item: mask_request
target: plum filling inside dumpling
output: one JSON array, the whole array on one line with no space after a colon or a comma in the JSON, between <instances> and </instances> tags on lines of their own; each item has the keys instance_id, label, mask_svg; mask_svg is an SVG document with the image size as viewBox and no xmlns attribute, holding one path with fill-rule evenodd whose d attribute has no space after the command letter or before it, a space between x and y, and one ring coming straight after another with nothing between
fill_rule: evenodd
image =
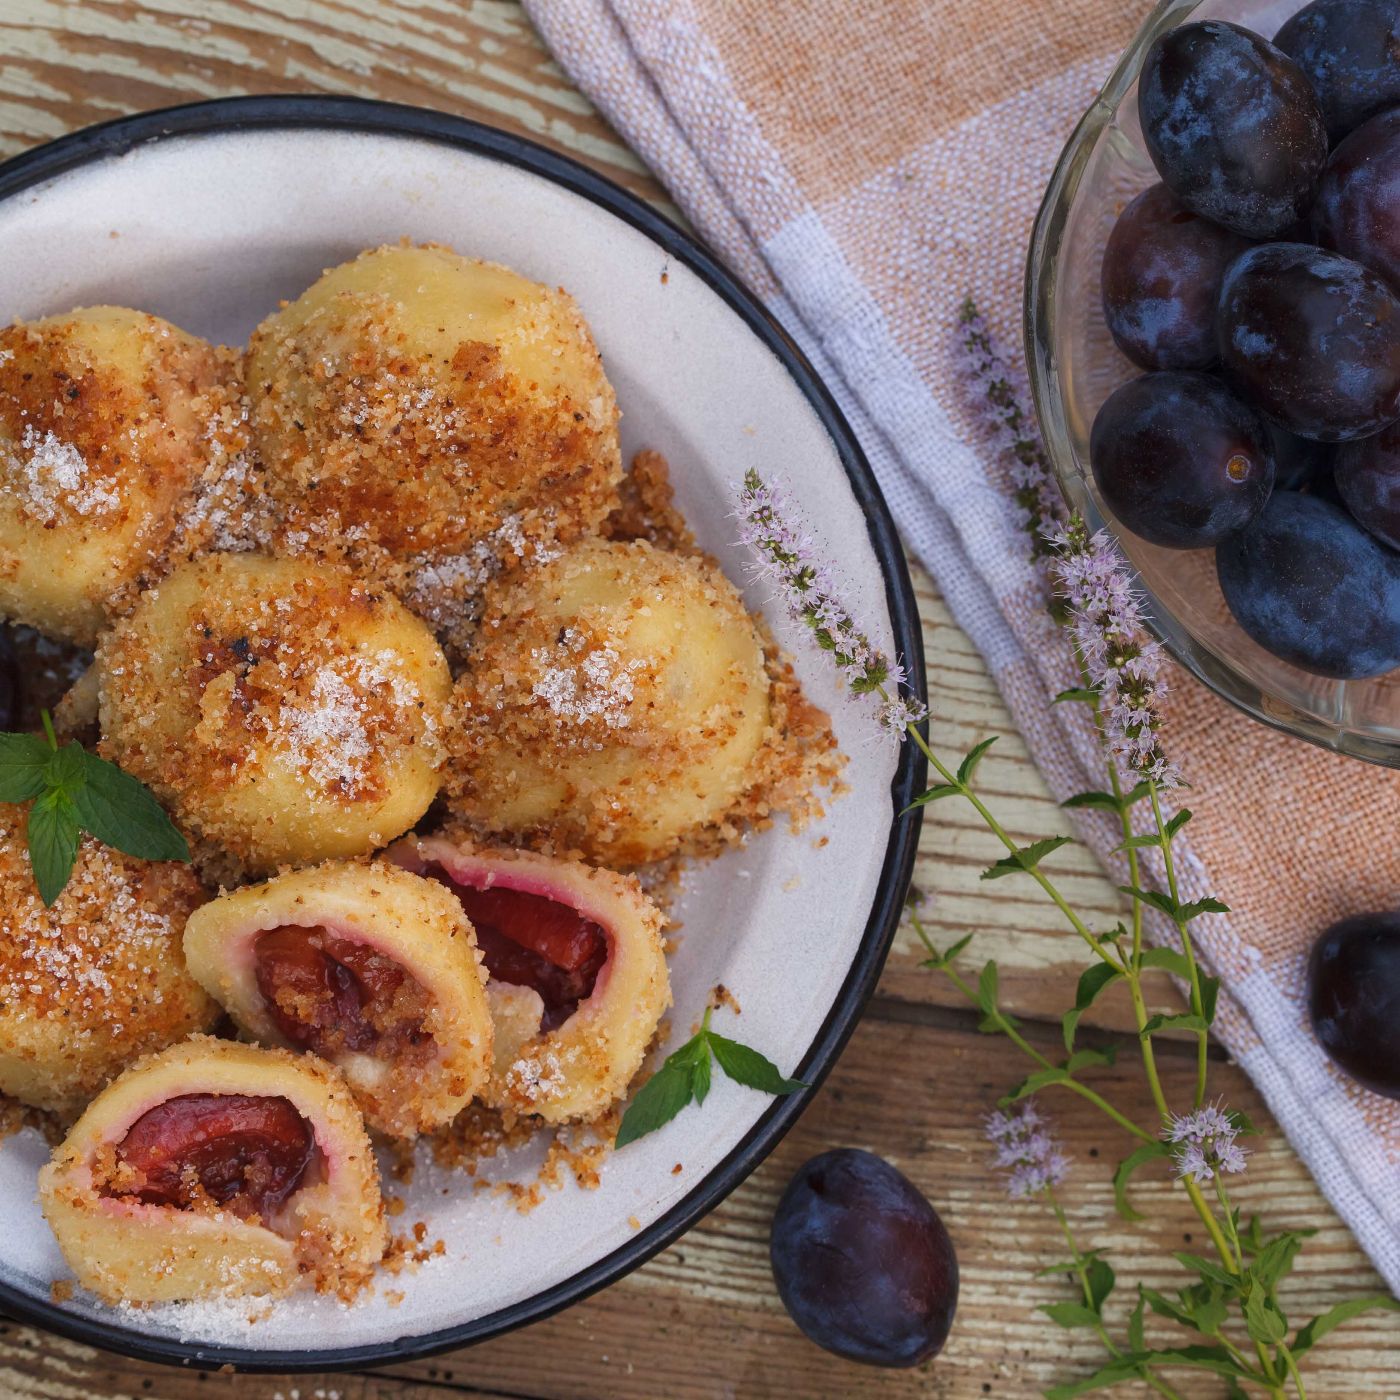
<instances>
[{"instance_id":1,"label":"plum filling inside dumpling","mask_svg":"<svg viewBox=\"0 0 1400 1400\"><path fill-rule=\"evenodd\" d=\"M425 1023L431 1002L424 988L400 963L362 942L336 936L323 927L285 926L260 935L253 948L255 978L269 1015L288 1042L333 1060L346 1052L368 1053L387 1058L416 1058L424 1061L436 1054L436 1044Z\"/></svg>"},{"instance_id":2,"label":"plum filling inside dumpling","mask_svg":"<svg viewBox=\"0 0 1400 1400\"><path fill-rule=\"evenodd\" d=\"M200 1093L174 1097L154 1106L134 1121L114 1150L114 1162L107 1185L107 1195L135 1198L146 1204L184 1209L223 1208L242 1218L268 1220L306 1180L317 1149L310 1124L288 1099L278 1096Z\"/></svg>"},{"instance_id":3,"label":"plum filling inside dumpling","mask_svg":"<svg viewBox=\"0 0 1400 1400\"><path fill-rule=\"evenodd\" d=\"M608 955L608 939L602 927L572 906L546 896L501 886L480 889L458 883L437 866L432 875L453 889L475 930L477 942L491 979L533 989L545 1004L540 1029L547 1032L564 1023L591 994Z\"/></svg>"},{"instance_id":4,"label":"plum filling inside dumpling","mask_svg":"<svg viewBox=\"0 0 1400 1400\"><path fill-rule=\"evenodd\" d=\"M641 1064L670 996L662 936L663 916L634 877L537 852L476 843L468 838L425 837L400 842L387 853L389 859L451 893L471 925L488 978L485 989L492 1021L492 1063L480 1097L489 1107L537 1115L554 1124L592 1118L618 1101Z\"/></svg>"}]
</instances>

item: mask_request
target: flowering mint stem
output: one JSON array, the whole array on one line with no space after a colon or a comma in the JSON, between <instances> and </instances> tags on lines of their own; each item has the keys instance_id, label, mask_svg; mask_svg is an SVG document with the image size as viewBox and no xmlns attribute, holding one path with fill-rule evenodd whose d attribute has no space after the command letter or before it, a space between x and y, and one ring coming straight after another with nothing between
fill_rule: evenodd
<instances>
[{"instance_id":1,"label":"flowering mint stem","mask_svg":"<svg viewBox=\"0 0 1400 1400\"><path fill-rule=\"evenodd\" d=\"M1175 905L1179 908L1179 893L1171 847L1173 838L1166 828L1156 783L1149 781L1150 800L1158 832L1162 838L1161 846L1169 893ZM1178 914L1173 920L1179 934L1190 972L1190 1002L1193 1013L1204 1018L1204 1007L1199 970L1187 921ZM1205 1101L1208 1069L1208 1030L1197 1031L1197 1073L1195 1099L1195 1107L1200 1108Z\"/></svg>"},{"instance_id":2,"label":"flowering mint stem","mask_svg":"<svg viewBox=\"0 0 1400 1400\"><path fill-rule=\"evenodd\" d=\"M1080 1250L1063 1207L1055 1193L1052 1186L1043 1193L1058 1222L1074 1263L1076 1275L1079 1280L1086 1305L1097 1313L1093 1290L1089 1279L1087 1262ZM1114 1344L1100 1319L1095 1325L1095 1330L1111 1356L1116 1357L1121 1354L1119 1348Z\"/></svg>"},{"instance_id":3,"label":"flowering mint stem","mask_svg":"<svg viewBox=\"0 0 1400 1400\"><path fill-rule=\"evenodd\" d=\"M1070 1075L1057 1084L1073 1092L1097 1108L1125 1131L1144 1142L1156 1141L1155 1137L1119 1111L1100 1094ZM1052 1061L1040 1052L1004 1017L997 1015L997 1029L1042 1069L1055 1068ZM978 1002L973 989L953 966L940 961L941 969L959 991L973 1004ZM933 958L939 958L938 950L916 914L911 910L909 916L912 927Z\"/></svg>"},{"instance_id":4,"label":"flowering mint stem","mask_svg":"<svg viewBox=\"0 0 1400 1400\"><path fill-rule=\"evenodd\" d=\"M907 729L909 736L924 755L939 777L968 801L989 829L1011 854L1018 851L1017 843L1005 830L968 783L961 779L941 761L914 726L910 724ZM1083 922L1054 885L1036 866L1026 870L1062 913L1074 930L1102 960L1121 973L1126 971L1124 964L1112 954Z\"/></svg>"}]
</instances>

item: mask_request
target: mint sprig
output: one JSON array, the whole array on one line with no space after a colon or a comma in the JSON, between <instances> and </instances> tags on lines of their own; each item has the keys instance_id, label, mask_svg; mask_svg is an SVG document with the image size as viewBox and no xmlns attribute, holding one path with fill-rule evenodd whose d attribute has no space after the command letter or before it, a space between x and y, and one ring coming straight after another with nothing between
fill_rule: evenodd
<instances>
[{"instance_id":1,"label":"mint sprig","mask_svg":"<svg viewBox=\"0 0 1400 1400\"><path fill-rule=\"evenodd\" d=\"M71 877L83 830L122 853L148 861L189 861L189 846L149 790L138 780L75 741L59 746L49 712L40 712L46 737L22 733L0 733L0 803L32 802L28 816L28 851L40 897L47 907L54 903Z\"/></svg>"},{"instance_id":2,"label":"mint sprig","mask_svg":"<svg viewBox=\"0 0 1400 1400\"><path fill-rule=\"evenodd\" d=\"M697 1034L670 1055L634 1098L624 1115L614 1144L618 1149L656 1130L675 1118L689 1103L703 1104L712 1083L712 1059L731 1080L771 1095L784 1096L808 1086L802 1081L783 1076L774 1063L752 1048L709 1030L713 1008L708 1008Z\"/></svg>"}]
</instances>

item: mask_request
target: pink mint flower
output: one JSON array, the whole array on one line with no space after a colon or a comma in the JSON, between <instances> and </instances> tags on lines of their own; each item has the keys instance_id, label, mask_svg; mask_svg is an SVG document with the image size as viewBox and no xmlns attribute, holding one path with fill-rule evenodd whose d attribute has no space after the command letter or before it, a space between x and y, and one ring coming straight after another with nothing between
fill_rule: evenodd
<instances>
[{"instance_id":1,"label":"pink mint flower","mask_svg":"<svg viewBox=\"0 0 1400 1400\"><path fill-rule=\"evenodd\" d=\"M1039 1194L1061 1184L1068 1175L1070 1163L1049 1131L1049 1122L1030 1099L989 1114L984 1121L985 1136L995 1147L993 1165L1007 1173L1007 1191L1012 1198L1018 1199Z\"/></svg>"},{"instance_id":2,"label":"pink mint flower","mask_svg":"<svg viewBox=\"0 0 1400 1400\"><path fill-rule=\"evenodd\" d=\"M739 539L755 553L759 575L773 581L791 619L810 630L823 650L827 651L853 693L879 695L878 719L882 725L902 737L928 714L925 706L908 692L908 680L904 667L875 648L839 599L832 570L817 558L811 537L800 528L798 513L780 490L769 485L751 468L738 493Z\"/></svg>"},{"instance_id":3,"label":"pink mint flower","mask_svg":"<svg viewBox=\"0 0 1400 1400\"><path fill-rule=\"evenodd\" d=\"M1029 388L1022 375L1010 365L974 303L966 299L959 316L958 371L963 397L987 448L1004 463L1036 555L1046 553L1045 531L1066 519L1066 507L1054 477L1033 415L1022 406L1029 401Z\"/></svg>"},{"instance_id":4,"label":"pink mint flower","mask_svg":"<svg viewBox=\"0 0 1400 1400\"><path fill-rule=\"evenodd\" d=\"M1216 1103L1187 1114L1174 1116L1163 1131L1163 1138L1172 1145L1177 1176L1192 1178L1202 1184L1213 1180L1217 1173L1238 1173L1246 1170L1247 1152L1237 1144L1239 1129L1235 1121Z\"/></svg>"},{"instance_id":5,"label":"pink mint flower","mask_svg":"<svg viewBox=\"0 0 1400 1400\"><path fill-rule=\"evenodd\" d=\"M1168 690L1162 672L1162 648L1147 632L1131 568L1105 531L1090 532L1078 513L1046 535L1054 552L1047 566L1066 607L1072 639L1086 670L1089 683L1101 695L1099 711L1108 750L1129 770L1167 790L1180 784L1179 772L1164 753L1160 740L1163 701Z\"/></svg>"}]
</instances>

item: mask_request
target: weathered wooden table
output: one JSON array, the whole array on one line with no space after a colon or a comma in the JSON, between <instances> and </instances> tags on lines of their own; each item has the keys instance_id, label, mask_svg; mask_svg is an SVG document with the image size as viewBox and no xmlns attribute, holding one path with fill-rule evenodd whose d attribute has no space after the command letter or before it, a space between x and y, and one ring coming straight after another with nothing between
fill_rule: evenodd
<instances>
[{"instance_id":1,"label":"weathered wooden table","mask_svg":"<svg viewBox=\"0 0 1400 1400\"><path fill-rule=\"evenodd\" d=\"M1062 1280L1033 1280L1032 1270L1060 1254L1055 1223L1041 1208L1007 1204L989 1170L979 1122L998 1094L1025 1073L1014 1049L975 1030L975 1018L941 977L922 969L913 936L903 935L852 1044L798 1126L756 1175L688 1236L621 1283L549 1321L474 1349L415 1364L349 1375L267 1378L184 1373L127 1362L20 1326L0 1324L0 1397L162 1397L179 1400L235 1394L242 1400L429 1400L433 1397L657 1397L1026 1396L1091 1365L1094 1348L1035 1314L1036 1305L1069 1297ZM517 4L484 0L0 0L0 155L7 156L83 125L134 111L214 96L289 91L352 93L441 108L511 128L568 151L669 211L663 192L549 59ZM810 1154L834 1145L866 1145L898 1163L939 1207L959 1247L963 1285L956 1330L942 1357L921 1372L875 1372L841 1362L806 1342L786 1317L772 1287L765 1239L772 1208L791 1171ZM917 879L935 898L930 919L941 943L976 928L980 953L1000 960L1006 1004L1047 1047L1058 1040L1057 1016L1072 999L1077 945L1022 883L978 881L992 851L987 835L953 803L941 803L925 826ZM981 773L1017 837L1068 830L1029 760L981 663L925 576L916 569L938 745L955 754L991 733L1002 736ZM1150 1221L1130 1229L1113 1216L1107 1185L1120 1146L1066 1102L1060 1132L1078 1160L1065 1198L1080 1236L1106 1245L1131 1292L1139 1277L1163 1289L1181 1282L1167 1252L1191 1246L1195 1217L1162 1177L1142 1172L1138 1198ZM1236 1196L1245 1210L1265 1206L1274 1225L1316 1228L1291 1291L1290 1310L1302 1317L1380 1282L1297 1160L1276 1138L1255 1156ZM1312 1400L1400 1395L1400 1324L1387 1317L1353 1323L1320 1346L1307 1373ZM1119 898L1088 855L1070 850L1055 858L1067 892L1100 921L1113 923ZM1273 1128L1243 1073L1221 1065L1216 1080L1231 1102ZM1101 1038L1127 1041L1128 1007L1105 997L1091 1019ZM1144 1122L1151 1108L1128 1071L1107 1072ZM1167 1054L1168 1074L1182 1081L1186 1059ZM1191 1397L1218 1393L1200 1382Z\"/></svg>"}]
</instances>

